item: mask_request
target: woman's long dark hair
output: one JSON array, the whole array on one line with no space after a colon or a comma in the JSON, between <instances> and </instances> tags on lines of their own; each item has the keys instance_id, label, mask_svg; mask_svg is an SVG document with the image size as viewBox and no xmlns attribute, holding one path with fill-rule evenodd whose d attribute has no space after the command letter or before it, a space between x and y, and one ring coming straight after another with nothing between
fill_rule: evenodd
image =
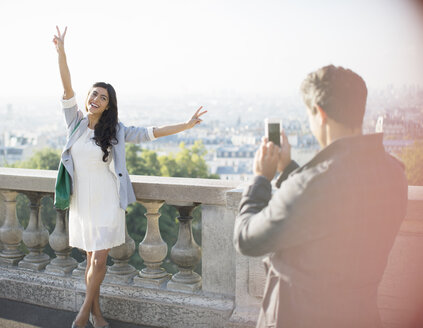
<instances>
[{"instance_id":1,"label":"woman's long dark hair","mask_svg":"<svg viewBox=\"0 0 423 328\"><path fill-rule=\"evenodd\" d=\"M92 88L99 87L106 89L108 93L108 97L109 101L107 108L102 114L98 122L94 128L94 139L97 146L101 147L104 154L102 159L106 163L110 152L109 152L108 148L117 144L116 132L116 128L118 121L118 113L117 100L116 93L114 89L110 84L103 82L94 83L87 97L89 97ZM88 110L87 106L86 108L87 112Z\"/></svg>"}]
</instances>

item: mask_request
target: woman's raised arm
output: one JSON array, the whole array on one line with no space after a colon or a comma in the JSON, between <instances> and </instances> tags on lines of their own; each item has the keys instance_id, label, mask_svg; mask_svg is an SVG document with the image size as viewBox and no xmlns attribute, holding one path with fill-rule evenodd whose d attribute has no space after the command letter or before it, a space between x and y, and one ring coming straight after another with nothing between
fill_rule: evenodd
<instances>
[{"instance_id":1,"label":"woman's raised arm","mask_svg":"<svg viewBox=\"0 0 423 328\"><path fill-rule=\"evenodd\" d=\"M194 127L196 125L201 123L202 121L203 120L199 118L208 111L204 111L200 112L202 108L202 105L186 123L181 123L172 125L168 125L160 127L155 127L153 131L153 134L155 138L157 138L175 134Z\"/></svg>"},{"instance_id":2,"label":"woman's raised arm","mask_svg":"<svg viewBox=\"0 0 423 328\"><path fill-rule=\"evenodd\" d=\"M54 35L53 42L55 45L58 53L59 67L62 82L64 91L63 99L69 99L74 96L74 92L72 88L70 72L67 63L66 56L64 48L64 40L67 30L67 26L62 35L57 25L56 27L58 35Z\"/></svg>"}]
</instances>

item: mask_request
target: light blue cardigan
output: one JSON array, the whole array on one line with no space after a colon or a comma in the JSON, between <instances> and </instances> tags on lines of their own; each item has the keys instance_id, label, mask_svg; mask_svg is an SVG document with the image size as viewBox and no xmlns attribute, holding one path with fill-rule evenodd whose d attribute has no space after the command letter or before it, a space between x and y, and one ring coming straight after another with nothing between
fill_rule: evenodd
<instances>
[{"instance_id":1,"label":"light blue cardigan","mask_svg":"<svg viewBox=\"0 0 423 328\"><path fill-rule=\"evenodd\" d=\"M153 132L153 127L146 128L142 127L133 127L135 126L126 127L123 123L119 122L117 126L116 138L118 143L112 146L111 152L112 158L111 168L114 168L114 173L119 183L118 187L120 200L120 207L125 210L129 204L135 202L136 199L126 166L125 149L125 142L138 143L155 140ZM61 156L61 161L70 175L72 182L72 190L73 184L74 168L73 161L70 150L72 146L81 135L85 132L88 127L88 120L78 108L75 97L67 100L62 100L62 106L64 113L67 126L67 142ZM71 136L71 134L74 128L79 121L81 121L79 126Z\"/></svg>"}]
</instances>

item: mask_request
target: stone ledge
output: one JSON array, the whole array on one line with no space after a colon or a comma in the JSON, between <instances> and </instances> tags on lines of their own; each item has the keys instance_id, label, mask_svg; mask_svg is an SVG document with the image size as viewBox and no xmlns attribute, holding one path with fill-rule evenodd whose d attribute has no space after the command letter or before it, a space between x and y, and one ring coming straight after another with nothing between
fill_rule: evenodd
<instances>
[{"instance_id":1,"label":"stone ledge","mask_svg":"<svg viewBox=\"0 0 423 328\"><path fill-rule=\"evenodd\" d=\"M214 205L226 205L226 191L237 187L239 183L235 182L213 179L181 178L131 175L130 177L137 199L160 200L173 204L178 203L198 203ZM33 191L54 194L55 182L57 171L51 170L16 169L17 168L0 168L0 174L1 178L0 189L20 191Z\"/></svg>"},{"instance_id":2,"label":"stone ledge","mask_svg":"<svg viewBox=\"0 0 423 328\"><path fill-rule=\"evenodd\" d=\"M226 192L226 206L228 209L237 211L239 206L240 201L241 201L243 189L241 188L235 188L237 189L233 189Z\"/></svg>"},{"instance_id":3,"label":"stone ledge","mask_svg":"<svg viewBox=\"0 0 423 328\"><path fill-rule=\"evenodd\" d=\"M259 313L259 307L252 307L245 306L243 307L238 307L233 313L229 322L225 328L255 328L256 326L257 320Z\"/></svg>"},{"instance_id":4,"label":"stone ledge","mask_svg":"<svg viewBox=\"0 0 423 328\"><path fill-rule=\"evenodd\" d=\"M200 292L194 294L174 292L162 289L144 288L131 285L121 285L109 283L103 283L101 287L101 303L106 317L124 322L161 327L183 328L190 327L222 328L226 326L234 308L234 299L218 295L204 294ZM44 273L36 273L12 267L1 267L0 276L0 297L62 310L77 311L82 304L85 293L85 286L83 280L71 276L65 277L52 276Z\"/></svg>"},{"instance_id":5,"label":"stone ledge","mask_svg":"<svg viewBox=\"0 0 423 328\"><path fill-rule=\"evenodd\" d=\"M423 222L423 187L421 186L409 186L408 189L408 200L407 209L406 220L410 220Z\"/></svg>"}]
</instances>

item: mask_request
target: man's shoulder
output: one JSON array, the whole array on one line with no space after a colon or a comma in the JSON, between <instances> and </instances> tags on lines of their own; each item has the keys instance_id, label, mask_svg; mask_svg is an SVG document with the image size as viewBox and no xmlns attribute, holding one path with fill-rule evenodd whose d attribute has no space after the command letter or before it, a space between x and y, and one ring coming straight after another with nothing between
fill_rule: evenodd
<instances>
[{"instance_id":1,"label":"man's shoulder","mask_svg":"<svg viewBox=\"0 0 423 328\"><path fill-rule=\"evenodd\" d=\"M317 183L325 181L329 172L334 170L335 160L332 158L312 164L310 163L300 167L296 170L288 177L287 182L294 184L300 184L304 187L312 181Z\"/></svg>"},{"instance_id":2,"label":"man's shoulder","mask_svg":"<svg viewBox=\"0 0 423 328\"><path fill-rule=\"evenodd\" d=\"M395 156L388 153L386 153L386 158L394 164L392 165L398 169L405 170L405 165L400 159Z\"/></svg>"},{"instance_id":3,"label":"man's shoulder","mask_svg":"<svg viewBox=\"0 0 423 328\"><path fill-rule=\"evenodd\" d=\"M333 162L332 158L327 160L322 161L314 165L306 165L299 168L290 175L281 185L274 195L277 198L283 199L285 203L295 203L310 200L310 196L312 198L320 197L324 195L330 198L330 194L335 193L338 185L337 178L334 179L334 175L332 171Z\"/></svg>"}]
</instances>

